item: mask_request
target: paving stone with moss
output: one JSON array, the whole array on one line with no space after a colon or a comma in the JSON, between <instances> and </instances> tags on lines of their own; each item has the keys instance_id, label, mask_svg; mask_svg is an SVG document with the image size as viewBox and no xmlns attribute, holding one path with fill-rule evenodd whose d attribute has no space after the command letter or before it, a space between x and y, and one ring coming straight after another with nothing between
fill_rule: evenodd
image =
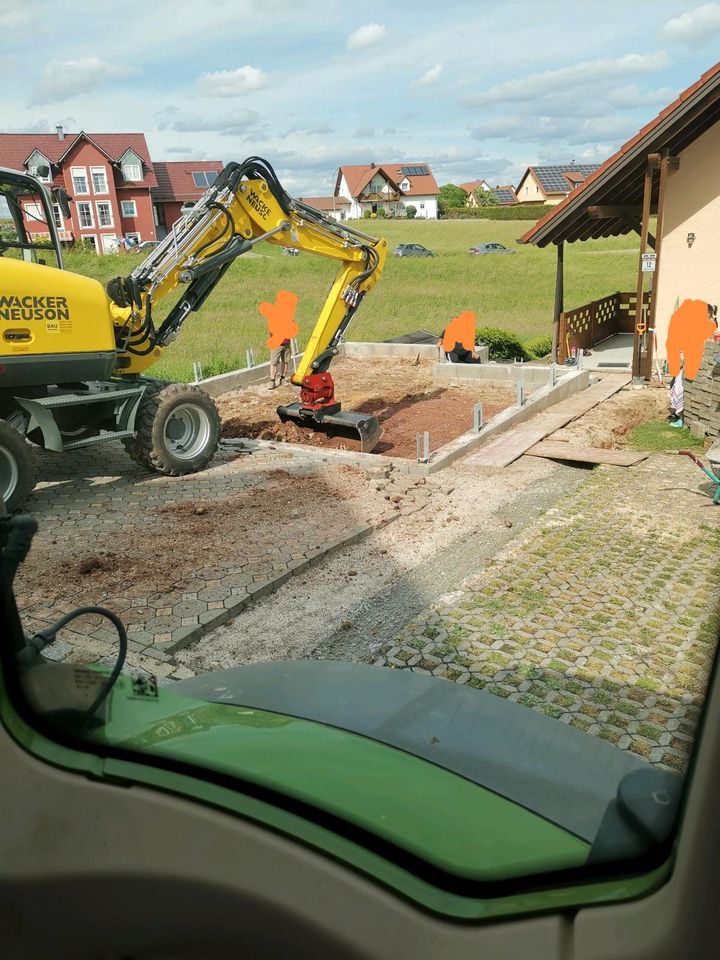
<instances>
[{"instance_id":1,"label":"paving stone with moss","mask_svg":"<svg viewBox=\"0 0 720 960\"><path fill-rule=\"evenodd\" d=\"M453 669L464 684L509 699L618 745L664 768L685 770L703 702L720 624L720 507L712 507L701 473L685 458L658 455L631 469L604 467L594 470L583 485L540 518L521 542L516 542L455 592L451 603L433 605L393 639L391 659L386 651L378 660L398 668L432 672L442 660L442 676L452 680Z\"/></svg>"}]
</instances>

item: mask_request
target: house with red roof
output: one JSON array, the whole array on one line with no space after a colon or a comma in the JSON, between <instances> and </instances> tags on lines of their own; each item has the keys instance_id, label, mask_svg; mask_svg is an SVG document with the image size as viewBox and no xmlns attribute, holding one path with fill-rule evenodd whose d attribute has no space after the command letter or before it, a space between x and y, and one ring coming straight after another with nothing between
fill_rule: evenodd
<instances>
[{"instance_id":1,"label":"house with red roof","mask_svg":"<svg viewBox=\"0 0 720 960\"><path fill-rule=\"evenodd\" d=\"M163 162L157 161L153 164L157 185L151 191L153 206L155 227L158 239L163 239L177 220L200 199L209 187L214 183L217 176L223 169L223 164L219 161L181 161Z\"/></svg>"},{"instance_id":2,"label":"house with red roof","mask_svg":"<svg viewBox=\"0 0 720 960\"><path fill-rule=\"evenodd\" d=\"M32 173L50 187L63 187L71 198L71 216L66 220L58 204L54 205L55 223L63 244L84 243L100 254L117 251L123 238L137 243L163 238L188 207L193 206L212 184L224 165L219 161L152 162L144 133L68 133L59 124L54 134L0 134L0 166ZM37 236L49 236L48 228L42 217L42 206L29 198L24 204L24 218L28 231Z\"/></svg>"},{"instance_id":3,"label":"house with red roof","mask_svg":"<svg viewBox=\"0 0 720 960\"><path fill-rule=\"evenodd\" d=\"M68 133L59 125L54 134L0 134L0 166L32 172L49 186L64 187L72 199L70 218L66 220L58 204L54 206L55 223L63 243L86 243L99 253L115 252L122 237L139 241L156 239L151 194L157 183L144 135L140 133L114 134ZM27 229L36 236L50 235L39 204L28 201L23 204Z\"/></svg>"},{"instance_id":4,"label":"house with red roof","mask_svg":"<svg viewBox=\"0 0 720 960\"><path fill-rule=\"evenodd\" d=\"M343 197L350 202L349 218L365 217L366 211L371 215L382 209L387 216L406 217L406 206L414 205L418 219L436 219L438 214L437 207L438 187L429 165L425 163L389 163L379 164L372 162L366 165L344 165L338 168L334 193L336 197Z\"/></svg>"},{"instance_id":5,"label":"house with red roof","mask_svg":"<svg viewBox=\"0 0 720 960\"><path fill-rule=\"evenodd\" d=\"M465 190L468 195L466 206L471 207L479 207L476 191L479 189L488 194L493 196L498 205L512 205L517 203L517 199L513 185L507 185L491 187L485 179L479 179L460 184L461 189Z\"/></svg>"},{"instance_id":6,"label":"house with red roof","mask_svg":"<svg viewBox=\"0 0 720 960\"><path fill-rule=\"evenodd\" d=\"M523 204L536 204L555 205L559 203L598 169L599 164L577 164L573 162L566 164L529 166L520 181L516 192L517 202Z\"/></svg>"}]
</instances>

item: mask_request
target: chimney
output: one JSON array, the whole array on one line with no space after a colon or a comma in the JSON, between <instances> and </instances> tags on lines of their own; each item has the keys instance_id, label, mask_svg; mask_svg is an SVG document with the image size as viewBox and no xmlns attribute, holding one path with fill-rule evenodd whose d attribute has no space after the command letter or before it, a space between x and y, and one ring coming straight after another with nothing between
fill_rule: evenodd
<instances>
[{"instance_id":1,"label":"chimney","mask_svg":"<svg viewBox=\"0 0 720 960\"><path fill-rule=\"evenodd\" d=\"M371 162L370 164L370 168L373 169L375 169L376 165L375 162Z\"/></svg>"},{"instance_id":2,"label":"chimney","mask_svg":"<svg viewBox=\"0 0 720 960\"><path fill-rule=\"evenodd\" d=\"M65 137L64 129L62 124L56 124L56 131L58 140L63 141Z\"/></svg>"}]
</instances>

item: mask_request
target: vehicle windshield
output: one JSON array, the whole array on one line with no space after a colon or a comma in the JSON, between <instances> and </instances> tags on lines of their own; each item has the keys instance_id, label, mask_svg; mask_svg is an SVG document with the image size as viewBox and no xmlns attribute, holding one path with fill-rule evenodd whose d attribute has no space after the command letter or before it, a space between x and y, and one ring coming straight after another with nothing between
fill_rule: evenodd
<instances>
[{"instance_id":1,"label":"vehicle windshield","mask_svg":"<svg viewBox=\"0 0 720 960\"><path fill-rule=\"evenodd\" d=\"M577 887L577 897L637 895L670 871L716 660L720 610L720 335L716 316L720 288L706 251L720 248L715 154L706 146L717 133L717 69L688 62L654 89L593 85L612 59L578 71L579 91L559 90L560 68L537 75L524 55L463 91L450 63L396 75L399 37L371 23L360 36L314 20L309 45L336 31L343 66L307 64L338 116L332 122L291 89L279 112L294 118L275 133L269 120L283 81L254 68L200 71L190 84L178 59L171 80L201 105L133 111L161 88L131 67L109 66L103 76L118 83L93 134L70 130L0 136L0 180L0 584L5 612L0 719L20 744L55 765L177 793L244 817L284 816L279 829L432 909L462 914L467 904ZM398 123L365 116L346 134L347 87L368 91L379 73L418 103L436 103L438 133L417 105ZM52 190L36 192L30 150L51 155ZM460 146L450 142L469 110L482 115ZM223 105L251 95L258 103L233 113ZM158 130L123 134L151 114ZM586 90L591 118L571 120ZM617 126L604 122L605 102L622 113ZM464 18L452 10L445 15L464 36ZM53 103L46 77L36 102ZM476 45L465 63L474 78Z\"/></svg>"},{"instance_id":2,"label":"vehicle windshield","mask_svg":"<svg viewBox=\"0 0 720 960\"><path fill-rule=\"evenodd\" d=\"M0 170L0 256L53 266L59 265L51 229L48 225L48 217L53 214L48 209L46 199L27 180L23 182L16 177L4 175Z\"/></svg>"}]
</instances>

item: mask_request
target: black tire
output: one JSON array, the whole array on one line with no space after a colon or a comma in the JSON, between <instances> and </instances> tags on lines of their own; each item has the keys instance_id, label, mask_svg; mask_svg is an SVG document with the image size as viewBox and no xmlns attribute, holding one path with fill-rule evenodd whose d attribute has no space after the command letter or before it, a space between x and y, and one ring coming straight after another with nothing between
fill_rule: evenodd
<instances>
[{"instance_id":1,"label":"black tire","mask_svg":"<svg viewBox=\"0 0 720 960\"><path fill-rule=\"evenodd\" d=\"M31 446L19 432L4 420L0 420L0 498L8 511L21 507L33 489L36 482L35 465Z\"/></svg>"},{"instance_id":2,"label":"black tire","mask_svg":"<svg viewBox=\"0 0 720 960\"><path fill-rule=\"evenodd\" d=\"M127 452L140 465L167 476L177 476L197 472L205 467L217 451L220 434L220 419L214 401L201 389L193 385L153 383L146 388L136 419L134 437L124 441Z\"/></svg>"}]
</instances>

